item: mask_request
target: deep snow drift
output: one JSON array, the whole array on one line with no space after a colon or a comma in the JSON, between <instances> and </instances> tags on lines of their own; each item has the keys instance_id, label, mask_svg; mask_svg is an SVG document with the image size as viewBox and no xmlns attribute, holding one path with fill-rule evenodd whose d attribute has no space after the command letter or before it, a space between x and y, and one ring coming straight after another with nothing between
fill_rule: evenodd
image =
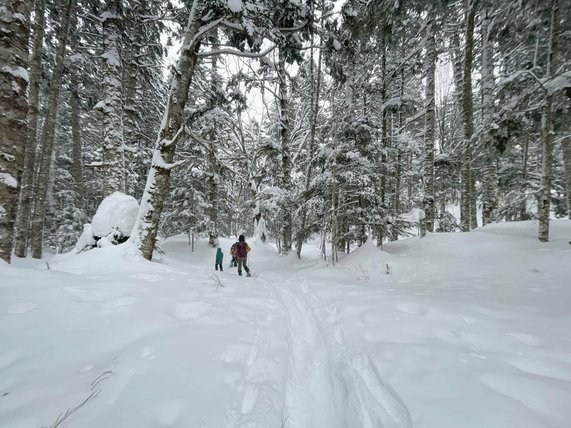
<instances>
[{"instance_id":1,"label":"deep snow drift","mask_svg":"<svg viewBox=\"0 0 571 428\"><path fill-rule=\"evenodd\" d=\"M301 259L277 256L272 246L250 241L253 278L238 277L227 252L233 240L222 239L225 272L214 272L215 251L200 240L192 253L185 235L163 242L164 255L153 264L142 260L126 244L53 259L47 264L28 260L13 266L0 264L0 428L48 427L64 417L61 427L257 427L261 428L412 427L451 428L568 427L571 413L571 221L553 221L550 243L538 243L536 222L496 224L467 233L439 234L387 244L382 252L370 243L356 250L333 267L318 260L318 248L309 244Z\"/></svg>"}]
</instances>

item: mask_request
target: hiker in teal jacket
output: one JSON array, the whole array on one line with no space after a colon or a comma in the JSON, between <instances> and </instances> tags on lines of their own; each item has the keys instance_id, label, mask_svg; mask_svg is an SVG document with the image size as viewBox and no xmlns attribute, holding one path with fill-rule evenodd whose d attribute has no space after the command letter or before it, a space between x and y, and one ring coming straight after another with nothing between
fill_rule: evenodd
<instances>
[{"instance_id":1,"label":"hiker in teal jacket","mask_svg":"<svg viewBox=\"0 0 571 428\"><path fill-rule=\"evenodd\" d=\"M220 271L223 271L223 264L222 266L223 260L223 253L220 247L217 248L215 263L215 270L218 270L218 266L220 269Z\"/></svg>"}]
</instances>

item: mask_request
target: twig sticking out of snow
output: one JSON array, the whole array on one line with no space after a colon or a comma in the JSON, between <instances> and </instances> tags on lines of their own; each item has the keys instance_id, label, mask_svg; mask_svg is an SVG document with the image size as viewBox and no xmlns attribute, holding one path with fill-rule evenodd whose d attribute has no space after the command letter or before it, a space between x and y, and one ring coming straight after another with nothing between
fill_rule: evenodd
<instances>
[{"instance_id":1,"label":"twig sticking out of snow","mask_svg":"<svg viewBox=\"0 0 571 428\"><path fill-rule=\"evenodd\" d=\"M79 404L72 408L68 408L64 413L59 414L55 421L48 428L56 428L59 426L73 414L87 404L91 400L97 396L101 391L100 384L107 379L109 379L113 371L106 371L100 375L91 383L90 388L91 393Z\"/></svg>"},{"instance_id":2,"label":"twig sticking out of snow","mask_svg":"<svg viewBox=\"0 0 571 428\"><path fill-rule=\"evenodd\" d=\"M212 286L216 287L217 290L220 287L224 287L224 286L221 280L218 275L214 274L210 274L209 277L212 281Z\"/></svg>"}]
</instances>

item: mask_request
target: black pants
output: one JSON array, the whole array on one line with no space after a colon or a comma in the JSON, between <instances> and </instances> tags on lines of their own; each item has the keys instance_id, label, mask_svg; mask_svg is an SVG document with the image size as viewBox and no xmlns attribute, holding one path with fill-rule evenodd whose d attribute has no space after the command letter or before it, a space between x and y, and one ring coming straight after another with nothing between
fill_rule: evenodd
<instances>
[{"instance_id":1,"label":"black pants","mask_svg":"<svg viewBox=\"0 0 571 428\"><path fill-rule=\"evenodd\" d=\"M242 266L247 273L251 272L250 271L246 264L247 258L239 258L238 256L237 260L238 266L238 274L241 275L242 275Z\"/></svg>"},{"instance_id":2,"label":"black pants","mask_svg":"<svg viewBox=\"0 0 571 428\"><path fill-rule=\"evenodd\" d=\"M223 271L223 268L222 263L216 263L215 266L215 270L218 270L218 266L220 269L220 271Z\"/></svg>"}]
</instances>

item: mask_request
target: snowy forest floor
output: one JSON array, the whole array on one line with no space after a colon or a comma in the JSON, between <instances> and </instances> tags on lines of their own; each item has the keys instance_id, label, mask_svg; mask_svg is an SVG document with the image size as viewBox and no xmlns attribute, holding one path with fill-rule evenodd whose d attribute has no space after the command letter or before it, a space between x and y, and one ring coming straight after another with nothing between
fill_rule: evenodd
<instances>
[{"instance_id":1,"label":"snowy forest floor","mask_svg":"<svg viewBox=\"0 0 571 428\"><path fill-rule=\"evenodd\" d=\"M334 267L319 260L317 247L308 243L301 258L278 256L272 245L253 242L250 263L255 278L238 277L236 268L228 268L230 239L220 240L225 254L223 272L214 272L215 251L199 240L191 253L186 236L173 237L162 244L165 254L153 263L140 260L127 245L99 249L74 256L56 256L47 264L29 259L10 266L0 263L0 428L51 427L69 411L60 427L221 427L292 428L389 427L448 428L567 427L571 417L571 221L552 221L551 243L537 242L537 222L504 223L480 228L470 233L432 234L423 239L413 238L385 245L383 252L370 243L343 257Z\"/></svg>"}]
</instances>

